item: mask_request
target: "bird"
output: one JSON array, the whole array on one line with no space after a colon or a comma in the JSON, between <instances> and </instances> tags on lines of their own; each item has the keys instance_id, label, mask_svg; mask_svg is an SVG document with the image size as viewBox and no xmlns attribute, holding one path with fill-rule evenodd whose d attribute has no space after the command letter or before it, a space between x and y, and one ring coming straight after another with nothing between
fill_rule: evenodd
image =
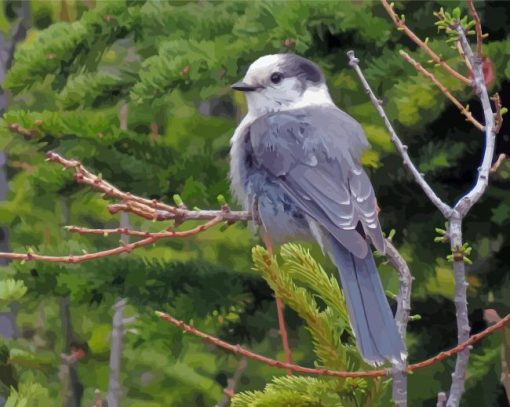
<instances>
[{"instance_id":1,"label":"bird","mask_svg":"<svg viewBox=\"0 0 510 407\"><path fill-rule=\"evenodd\" d=\"M245 210L251 211L259 220L261 231L271 242L279 244L291 240L316 241L337 267L356 344L363 359L371 365L403 363L407 356L405 344L399 333L372 254L371 244L380 252L385 253L385 243L378 217L378 208L373 187L360 161L360 155L370 146L359 122L336 106L331 97L322 71L318 65L308 59L293 53L264 55L251 64L242 80L231 85L232 90L244 92L247 104L247 113L237 127L231 139L230 156L230 184L232 193Z\"/></svg>"}]
</instances>

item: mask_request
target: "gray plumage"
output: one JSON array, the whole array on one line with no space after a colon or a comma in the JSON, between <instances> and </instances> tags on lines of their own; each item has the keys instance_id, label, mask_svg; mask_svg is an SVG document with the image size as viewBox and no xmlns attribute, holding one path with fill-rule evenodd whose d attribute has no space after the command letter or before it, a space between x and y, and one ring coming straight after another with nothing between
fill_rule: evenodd
<instances>
[{"instance_id":1,"label":"gray plumage","mask_svg":"<svg viewBox=\"0 0 510 407\"><path fill-rule=\"evenodd\" d=\"M236 89L247 91L249 113L237 129L232 141L231 158L232 191L248 210L256 210L266 232L275 243L293 239L316 239L338 267L352 326L362 356L370 363L381 363L386 360L401 361L405 356L405 347L399 335L369 247L370 242L379 250L384 252L384 241L377 215L375 195L369 179L358 159L368 143L359 123L335 106L329 98L322 74L317 66L304 58L289 54L262 57L251 66L243 82L236 84Z\"/></svg>"}]
</instances>

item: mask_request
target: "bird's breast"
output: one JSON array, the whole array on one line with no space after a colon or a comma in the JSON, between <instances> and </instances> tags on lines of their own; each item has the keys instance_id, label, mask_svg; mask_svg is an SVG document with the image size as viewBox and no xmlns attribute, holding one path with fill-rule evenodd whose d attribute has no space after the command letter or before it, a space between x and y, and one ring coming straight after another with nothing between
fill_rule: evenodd
<instances>
[{"instance_id":1,"label":"bird's breast","mask_svg":"<svg viewBox=\"0 0 510 407\"><path fill-rule=\"evenodd\" d=\"M276 179L257 163L250 138L249 126L245 126L237 130L232 139L230 159L230 170L231 190L237 200L242 204L244 209L251 211L256 210L264 228L269 234L274 242L282 242L291 238L306 238L310 233L303 213L285 192Z\"/></svg>"}]
</instances>

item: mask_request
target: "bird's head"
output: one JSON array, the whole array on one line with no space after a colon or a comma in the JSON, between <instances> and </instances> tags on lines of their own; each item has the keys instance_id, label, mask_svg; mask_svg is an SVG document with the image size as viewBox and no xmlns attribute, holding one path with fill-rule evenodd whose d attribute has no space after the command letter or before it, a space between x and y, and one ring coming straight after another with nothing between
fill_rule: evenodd
<instances>
[{"instance_id":1,"label":"bird's head","mask_svg":"<svg viewBox=\"0 0 510 407\"><path fill-rule=\"evenodd\" d=\"M232 85L233 89L245 92L248 105L249 113L255 116L259 116L271 112L296 108L312 104L332 103L325 83L324 76L320 69L316 64L305 58L294 54L275 54L261 57L251 64L243 80Z\"/></svg>"}]
</instances>

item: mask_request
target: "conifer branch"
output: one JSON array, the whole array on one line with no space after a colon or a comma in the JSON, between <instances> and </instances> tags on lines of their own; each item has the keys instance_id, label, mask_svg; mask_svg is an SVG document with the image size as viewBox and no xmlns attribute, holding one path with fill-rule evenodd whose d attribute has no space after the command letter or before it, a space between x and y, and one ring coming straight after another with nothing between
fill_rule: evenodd
<instances>
[{"instance_id":1,"label":"conifer branch","mask_svg":"<svg viewBox=\"0 0 510 407\"><path fill-rule=\"evenodd\" d=\"M181 320L175 318L167 313L156 311L156 315L162 320L177 327L185 333L189 333L200 338L205 342L255 361L280 369L288 369L298 373L345 378L349 378L370 377L374 378L387 376L391 374L391 369L383 369L363 371L344 371L316 368L310 368L290 363L279 361L256 353L248 350L242 347L238 344L234 345L220 339L220 338L207 334L188 324ZM444 351L428 359L408 366L407 372L412 372L433 365L457 354L473 345L489 335L499 330L510 323L510 313L496 323L483 331L470 337L466 341L447 351Z\"/></svg>"},{"instance_id":2,"label":"conifer branch","mask_svg":"<svg viewBox=\"0 0 510 407\"><path fill-rule=\"evenodd\" d=\"M420 73L436 85L441 92L460 110L461 114L465 116L466 120L470 122L477 128L481 131L484 131L484 126L475 119L470 111L465 107L461 103L456 97L452 95L450 91L436 78L434 74L425 69L422 65L413 58L405 51L401 50L400 55L409 63Z\"/></svg>"},{"instance_id":3,"label":"conifer branch","mask_svg":"<svg viewBox=\"0 0 510 407\"><path fill-rule=\"evenodd\" d=\"M426 42L422 41L405 23L395 12L390 4L385 0L381 0L382 5L388 14L399 31L403 31L414 43L424 50L424 51L434 62L440 66L447 72L459 80L468 85L471 85L471 80L467 77L461 74L451 67L444 61L428 46Z\"/></svg>"}]
</instances>

